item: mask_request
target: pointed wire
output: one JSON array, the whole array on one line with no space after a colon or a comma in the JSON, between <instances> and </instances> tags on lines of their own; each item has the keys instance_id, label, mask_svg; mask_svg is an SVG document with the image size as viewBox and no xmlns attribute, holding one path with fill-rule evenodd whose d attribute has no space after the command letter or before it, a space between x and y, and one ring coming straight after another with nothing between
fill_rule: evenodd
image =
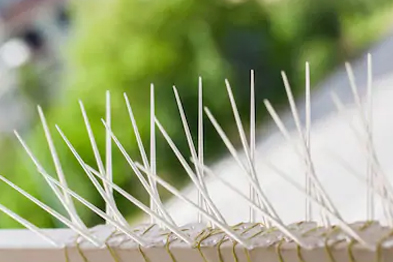
<instances>
[{"instance_id":1,"label":"pointed wire","mask_svg":"<svg viewBox=\"0 0 393 262\"><path fill-rule=\"evenodd\" d=\"M331 92L330 95L334 105L338 113L343 114L344 110L344 105L342 101L340 99L335 92ZM360 131L356 129L354 125L349 122L348 124L351 130L352 131L359 142L360 144L364 144L365 140L359 132ZM368 153L367 155L368 161L372 161L373 158L376 158L376 156L374 156L374 154L369 155ZM366 148L366 153L370 151L368 150L370 149ZM372 151L374 150L372 149L371 149ZM377 164L375 163L374 163L375 165Z\"/></svg>"},{"instance_id":2,"label":"pointed wire","mask_svg":"<svg viewBox=\"0 0 393 262\"><path fill-rule=\"evenodd\" d=\"M364 126L366 130L367 134L367 143L371 142L369 141L371 136L368 124L368 122L365 115L364 114L363 104L361 101L357 86L355 82L355 79L351 65L348 63L345 64L349 81L351 90L355 101L356 106L358 107L359 113L362 123ZM369 75L367 90L367 95L369 96L370 95L371 97L372 87L370 82L371 80L371 75L370 77L371 72L366 73ZM374 148L370 148L371 151ZM369 67L368 71L371 70ZM370 146L372 145L367 145Z\"/></svg>"},{"instance_id":3,"label":"pointed wire","mask_svg":"<svg viewBox=\"0 0 393 262\"><path fill-rule=\"evenodd\" d=\"M378 162L376 160L376 156L373 148L367 147L365 152L366 154L367 162L373 165L375 181L372 182L377 184L382 187L382 191L386 198L391 197L393 200L393 194L388 190L386 185L390 186L382 178L386 176ZM393 206L383 201L384 214L387 220L393 225ZM337 112L342 114L344 110L344 106L342 102L334 92L332 92L331 95L332 100L336 108ZM364 144L364 138L353 125L349 122L349 126L360 144ZM372 190L373 186L371 183L366 186L371 188L366 190ZM371 153L369 152L371 149Z\"/></svg>"},{"instance_id":4,"label":"pointed wire","mask_svg":"<svg viewBox=\"0 0 393 262\"><path fill-rule=\"evenodd\" d=\"M250 171L251 176L252 176L259 188L257 189L262 192L257 174L255 169L255 165L254 165L250 156L250 149L248 145L246 136L237 107L234 99L232 90L228 80L226 78L225 82L233 113L238 130L238 131L241 141L245 154L248 163L248 167ZM278 217L277 213L276 212L273 207L273 206L264 194L263 194L259 196L261 198L263 205L267 207L268 212L272 212L273 216Z\"/></svg>"},{"instance_id":5,"label":"pointed wire","mask_svg":"<svg viewBox=\"0 0 393 262\"><path fill-rule=\"evenodd\" d=\"M250 155L251 163L254 167L255 165L255 81L254 70L251 70L250 89ZM257 195L255 190L251 183L249 186L249 197L253 203L255 203L257 198ZM251 223L252 223L256 221L256 217L254 211L255 211L250 205L249 215L249 219Z\"/></svg>"},{"instance_id":6,"label":"pointed wire","mask_svg":"<svg viewBox=\"0 0 393 262\"><path fill-rule=\"evenodd\" d=\"M184 241L189 245L193 245L193 241L183 232L182 233L181 229L172 222L169 221L160 216L157 212L152 210L137 199L123 189L117 185L101 176L100 173L90 167L86 165L86 168L95 175L100 178L106 183L110 184L113 189L115 190L139 208L144 212L166 226L174 234ZM136 166L136 163L133 164Z\"/></svg>"},{"instance_id":7,"label":"pointed wire","mask_svg":"<svg viewBox=\"0 0 393 262\"><path fill-rule=\"evenodd\" d=\"M198 79L198 156L199 164L203 165L204 163L204 147L203 120L203 100L202 79L200 76ZM205 210L209 211L203 198L202 194L198 191L198 205ZM204 171L200 169L199 174L199 179L202 187L206 190L207 190L206 185L204 181ZM198 222L201 223L202 221L202 214L198 212Z\"/></svg>"},{"instance_id":8,"label":"pointed wire","mask_svg":"<svg viewBox=\"0 0 393 262\"><path fill-rule=\"evenodd\" d=\"M236 232L229 227L225 222L219 220L215 217L211 215L206 211L200 208L199 206L183 195L175 188L164 180L158 176L152 174L141 165L139 163L138 167L146 174L153 177L156 181L168 191L172 194L177 197L184 202L188 204L196 210L200 212L204 217L210 221L224 232L231 238L240 244L244 247L251 248L249 240L242 237Z\"/></svg>"},{"instance_id":9,"label":"pointed wire","mask_svg":"<svg viewBox=\"0 0 393 262\"><path fill-rule=\"evenodd\" d=\"M146 152L144 148L143 144L138 128L132 109L131 105L127 96L125 92L123 95L124 95L125 102L127 107L130 119L130 120L132 124L136 139L142 160L145 167L146 168L150 168L149 165L149 163ZM149 178L149 182L151 179L152 178Z\"/></svg>"},{"instance_id":10,"label":"pointed wire","mask_svg":"<svg viewBox=\"0 0 393 262\"><path fill-rule=\"evenodd\" d=\"M107 196L94 176L87 167L87 166L66 137L58 126L55 126L63 139L76 158L83 169L93 183L104 200L112 210L113 212L116 211L118 219L120 219L121 225L114 220L109 217L104 213L98 214L105 219L110 223L126 234L135 241L144 246L147 244L139 237L130 231L129 225L125 219L115 208L110 202ZM108 181L103 175L98 176L103 180L104 184L109 184L113 187L113 184L108 183ZM145 209L137 204L138 207L145 211ZM106 126L106 123L103 119L102 121ZM109 129L108 125L105 127ZM110 132L111 136L113 134Z\"/></svg>"},{"instance_id":11,"label":"pointed wire","mask_svg":"<svg viewBox=\"0 0 393 262\"><path fill-rule=\"evenodd\" d=\"M15 213L4 206L0 204L0 210L13 219L17 222L31 231L35 233L39 236L44 240L49 243L55 247L61 248L65 245L61 245L58 243L56 241L46 234L36 226L23 218Z\"/></svg>"},{"instance_id":12,"label":"pointed wire","mask_svg":"<svg viewBox=\"0 0 393 262\"><path fill-rule=\"evenodd\" d=\"M173 89L178 109L181 119L183 127L191 154L195 168L196 173L198 180L198 182L203 190L207 192L205 184L203 183L202 174L203 171L199 167L197 163L201 160L198 156L189 127L187 120L181 100L177 90L175 86L173 86ZM198 204L202 209L202 203L201 201L203 197L201 192L198 192ZM201 218L202 214L198 213L198 222L201 222ZM202 142L198 141L198 146L199 152L201 149L201 143ZM199 118L198 121L200 121Z\"/></svg>"},{"instance_id":13,"label":"pointed wire","mask_svg":"<svg viewBox=\"0 0 393 262\"><path fill-rule=\"evenodd\" d=\"M135 118L132 109L131 105L127 96L124 92L124 97L125 101L128 111L130 119L134 132L138 146L143 163L145 167L146 168L150 169L150 166L148 158L141 138ZM154 182L149 176L148 178L149 184L152 190L154 196L159 206L163 206L157 190L154 190L157 188L151 187L154 183ZM161 208L157 209L161 212Z\"/></svg>"},{"instance_id":14,"label":"pointed wire","mask_svg":"<svg viewBox=\"0 0 393 262\"><path fill-rule=\"evenodd\" d=\"M368 136L367 134L368 140L368 144L369 146L373 144L373 139L372 134L373 130L372 125L373 125L372 116L372 89L372 58L370 53L367 56L367 110ZM367 189L367 201L368 215L367 213L368 220L374 220L375 211L374 202L375 202L374 197L374 192L368 189L373 187L374 179L374 170L372 161L368 160L367 165L368 165L367 170L368 183L371 185ZM371 154L371 150L368 148L368 154Z\"/></svg>"},{"instance_id":15,"label":"pointed wire","mask_svg":"<svg viewBox=\"0 0 393 262\"><path fill-rule=\"evenodd\" d=\"M103 164L97 145L87 114L83 104L81 100L79 100L80 108L82 113L86 128L92 148L100 173L104 176L106 176L106 171ZM107 202L106 203L106 210L112 209L112 215L113 215L123 224L124 220L122 216L118 210L112 194L110 194L110 188L105 184L104 183L105 193L108 197L109 201ZM109 101L108 102L109 97L107 97L107 102L106 106L107 108L106 110L107 114L110 109L108 107L110 106ZM111 205L111 207L109 207L109 202ZM60 134L62 134L61 131Z\"/></svg>"},{"instance_id":16,"label":"pointed wire","mask_svg":"<svg viewBox=\"0 0 393 262\"><path fill-rule=\"evenodd\" d=\"M349 79L350 87L354 97L355 103L358 108L360 115L362 123L366 129L367 139L367 159L371 159L370 163L368 160L369 165L373 167L373 172L378 171L380 172L374 173L379 175L376 179L383 181L381 185L383 185L385 191L390 194L393 194L393 188L384 172L383 172L378 160L378 158L376 154L374 145L372 139L372 134L368 122L366 118L361 100L359 95L357 86L355 82L355 78L350 64L346 62L345 67L346 65L347 74ZM370 67L367 74L371 74L371 69ZM369 83L368 89L372 89L371 88L371 84Z\"/></svg>"},{"instance_id":17,"label":"pointed wire","mask_svg":"<svg viewBox=\"0 0 393 262\"><path fill-rule=\"evenodd\" d=\"M304 248L309 248L306 244L301 241L300 237L290 231L287 226L280 221L276 219L270 214L267 211L267 210L260 207L253 201L234 186L218 175L209 168L207 166L203 166L202 168L206 173L207 174L217 179L224 185L234 192L243 199L248 202L248 203L254 210L259 212L263 214L263 216L267 218L272 225L276 227L283 233L289 237L292 240Z\"/></svg>"},{"instance_id":18,"label":"pointed wire","mask_svg":"<svg viewBox=\"0 0 393 262\"><path fill-rule=\"evenodd\" d=\"M104 200L105 202L106 207L111 210L111 214L112 212L116 217L116 219L121 225L127 227L129 226L127 222L114 203L113 199L112 199L107 195L107 191L104 190L100 184L91 173L87 170L83 164L83 160L82 160L77 152L70 142L59 127L56 124L56 128L62 138L77 160L79 164L80 164L99 193ZM108 188L108 184L107 186L104 182L104 188ZM102 176L105 176L105 172L104 175ZM109 217L109 215L106 216ZM109 222L108 219L107 222Z\"/></svg>"},{"instance_id":19,"label":"pointed wire","mask_svg":"<svg viewBox=\"0 0 393 262\"><path fill-rule=\"evenodd\" d=\"M62 215L36 198L31 195L1 175L0 176L0 180L1 180L5 183L24 196L44 210L63 223L67 226L72 230L79 234L87 240L96 246L99 247L101 246L100 242L98 241L96 237L92 235L88 232L87 231L80 228L67 218ZM41 171L43 170L38 170L41 173L45 173Z\"/></svg>"},{"instance_id":20,"label":"pointed wire","mask_svg":"<svg viewBox=\"0 0 393 262\"><path fill-rule=\"evenodd\" d=\"M87 166L69 141L61 130L58 126L55 126L63 139L76 158L83 169L93 183L97 189L101 196L111 209L112 211L116 210L114 206L110 203L110 199L106 195L101 186L87 167ZM105 214L104 214L107 221L115 226L119 226L119 230L124 231L125 229L128 233L126 234L142 245L141 239L139 237L135 238L137 236L133 233L130 233L129 226L127 222L119 212L118 216L121 216L121 224L119 224L114 220L109 217ZM99 177L103 180L104 184L110 184L111 187L113 184L108 183L109 180L105 179L105 176L101 175ZM109 126L107 126L105 120L102 120L103 124L105 125L111 136L112 136L112 132L110 130ZM146 210L138 205L141 209L145 211ZM102 218L102 214L98 214L101 216Z\"/></svg>"},{"instance_id":21,"label":"pointed wire","mask_svg":"<svg viewBox=\"0 0 393 262\"><path fill-rule=\"evenodd\" d=\"M51 184L47 179L45 179L48 184L58 199L69 215L72 221L81 228L85 230L87 230L87 228L80 219L75 210L70 209L70 205L66 202L65 194L62 194L60 190L56 187ZM39 169L46 173L44 169L25 142L20 136L17 131L14 131L14 133L17 138L28 155L33 162L37 169ZM62 193L66 193L65 189ZM71 218L75 218L75 222L73 219Z\"/></svg>"},{"instance_id":22,"label":"pointed wire","mask_svg":"<svg viewBox=\"0 0 393 262\"><path fill-rule=\"evenodd\" d=\"M101 174L105 174L105 169L99 152L91 126L88 118L82 101L80 99L79 101L80 107L83 117L88 134L92 148L98 167Z\"/></svg>"},{"instance_id":23,"label":"pointed wire","mask_svg":"<svg viewBox=\"0 0 393 262\"><path fill-rule=\"evenodd\" d=\"M45 178L49 180L54 184L65 190L73 197L88 208L99 216L103 218L108 224L112 224L116 229L120 231L126 235L131 239L142 246L147 246L147 242L146 242L140 237L123 225L119 223L100 209L70 189L65 187L55 179L53 177L49 176L43 172L40 172ZM104 179L107 181L109 181L103 176L100 177ZM108 199L105 199L106 203Z\"/></svg>"},{"instance_id":24,"label":"pointed wire","mask_svg":"<svg viewBox=\"0 0 393 262\"><path fill-rule=\"evenodd\" d=\"M105 166L106 168L106 176L108 180L113 181L112 164L112 148L110 135L106 132L106 146L105 150L106 162ZM108 126L111 126L111 110L110 93L108 89L106 92L106 121ZM113 196L113 191L111 187L109 186L105 186L107 187L104 187L109 199L110 199L114 202L115 202ZM116 219L116 216L111 210L107 203L105 208L107 215L115 219Z\"/></svg>"},{"instance_id":25,"label":"pointed wire","mask_svg":"<svg viewBox=\"0 0 393 262\"><path fill-rule=\"evenodd\" d=\"M245 165L241 160L236 150L228 138L223 130L207 107L205 107L205 112L209 119L229 151L234 159L243 170L246 175L246 177L252 185L257 192L260 198L263 199L267 199L267 198L263 192L259 184L254 178L251 174L251 172ZM270 209L268 204L266 207L269 213L273 215L277 220L281 220L280 219L278 215L275 211L274 209ZM268 226L270 225L265 225Z\"/></svg>"},{"instance_id":26,"label":"pointed wire","mask_svg":"<svg viewBox=\"0 0 393 262\"><path fill-rule=\"evenodd\" d=\"M156 174L156 143L155 124L155 105L154 90L154 86L155 85L151 84L150 89L150 169L153 174ZM151 184L152 191L155 193L156 197L160 197L159 196L157 192L157 187L156 183L153 178L153 180L150 180ZM150 199L150 205L151 209L155 211L157 209L154 203L153 199ZM151 223L154 223L154 219L151 219Z\"/></svg>"},{"instance_id":27,"label":"pointed wire","mask_svg":"<svg viewBox=\"0 0 393 262\"><path fill-rule=\"evenodd\" d=\"M299 157L304 159L303 155L299 150L294 142L290 136L288 131L286 127L284 125L281 119L269 101L265 99L264 101L263 101L268 112L272 118L281 133L287 141L292 143L293 146L295 151ZM324 203L320 195L315 192L315 195L318 201L321 201L321 203ZM324 215L322 218L324 225L327 226L326 216ZM323 191L323 189L320 185L319 186L318 191L320 187ZM311 177L313 180L316 179L312 176ZM305 160L306 164L309 161ZM311 174L313 173L309 173L307 174ZM318 185L319 184L315 185L318 186Z\"/></svg>"},{"instance_id":28,"label":"pointed wire","mask_svg":"<svg viewBox=\"0 0 393 262\"><path fill-rule=\"evenodd\" d=\"M157 207L158 210L154 210L150 208L152 211L156 212L160 212L169 222L170 223L175 225L175 222L166 210L164 206L160 200L154 193L150 185L146 180L143 175L142 175L129 155L123 146L110 128L106 125L104 121L102 121L106 129L115 143L116 145L123 155L127 162L130 166L134 172L149 195L150 198ZM154 220L154 217L151 217L151 220Z\"/></svg>"},{"instance_id":29,"label":"pointed wire","mask_svg":"<svg viewBox=\"0 0 393 262\"><path fill-rule=\"evenodd\" d=\"M67 183L56 149L54 145L53 140L48 127L45 116L40 106L37 106L38 111L39 115L44 131L45 135L50 151L55 167L56 172L60 182L67 187ZM86 226L78 215L73 202L70 196L63 190L64 203L65 202L64 206L70 216L71 220L82 228L86 229ZM15 134L22 145L25 149L29 156L33 156L31 152L26 145L19 135L15 131Z\"/></svg>"},{"instance_id":30,"label":"pointed wire","mask_svg":"<svg viewBox=\"0 0 393 262\"><path fill-rule=\"evenodd\" d=\"M333 212L340 216L338 211L330 199L327 193L323 190L319 180L315 172L314 164L313 163L309 149L307 145L306 139L303 132L299 118L298 110L297 110L295 101L294 100L291 88L286 75L284 71L281 72L285 88L290 106L295 123L299 136L302 141L303 154L305 159L307 168L309 172L308 173L310 178L312 178L312 184L315 189L319 191L315 192L321 197L321 202L326 204ZM322 211L321 217L325 225L329 225L330 223L328 216L325 216Z\"/></svg>"},{"instance_id":31,"label":"pointed wire","mask_svg":"<svg viewBox=\"0 0 393 262\"><path fill-rule=\"evenodd\" d=\"M309 152L310 150L310 141L311 119L311 99L310 88L311 90L310 83L310 69L309 64L310 63L306 62L306 75L305 80L306 84L305 101L305 117L306 121L305 122L306 130L305 134L306 140L306 145ZM312 205L310 200L306 197L305 204L306 216L305 214L306 221L311 221L312 219ZM310 168L308 167L305 178L306 190L308 195L312 195L312 180L310 177L309 170Z\"/></svg>"},{"instance_id":32,"label":"pointed wire","mask_svg":"<svg viewBox=\"0 0 393 262\"><path fill-rule=\"evenodd\" d=\"M200 184L195 174L176 146L173 142L172 140L158 120L157 118L156 120L156 124L158 128L162 134L183 167L191 179L194 184L202 195L204 199L213 213L216 218L224 223L225 223L225 220L221 213L220 213L218 209L211 199L208 193Z\"/></svg>"},{"instance_id":33,"label":"pointed wire","mask_svg":"<svg viewBox=\"0 0 393 262\"><path fill-rule=\"evenodd\" d=\"M372 250L375 250L375 246L373 244L369 243L364 239L352 228L346 223L344 219L339 216L331 210L323 203L320 201L314 196L308 195L306 191L301 186L298 182L294 181L291 177L284 172L279 169L274 165L270 163L267 163L267 166L287 182L300 192L307 196L313 203L317 205L324 211L332 216L336 219L338 224L345 233L349 236L356 240L363 245L368 248Z\"/></svg>"}]
</instances>

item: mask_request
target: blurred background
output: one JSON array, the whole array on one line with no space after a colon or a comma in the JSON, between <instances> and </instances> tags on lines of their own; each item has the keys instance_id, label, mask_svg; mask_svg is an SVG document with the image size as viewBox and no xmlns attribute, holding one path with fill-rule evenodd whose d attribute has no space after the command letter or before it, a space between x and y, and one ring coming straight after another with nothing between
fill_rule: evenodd
<instances>
[{"instance_id":1,"label":"blurred background","mask_svg":"<svg viewBox=\"0 0 393 262\"><path fill-rule=\"evenodd\" d=\"M261 100L267 98L277 105L286 106L286 98L280 74L281 69L286 71L296 95L304 94L304 63L309 60L312 70L312 85L316 86L343 62L360 56L372 45L383 39L393 23L393 2L389 0L170 0L163 1L151 0L86 0L82 1L62 0L0 0L0 173L51 206L60 207L44 180L38 174L34 166L13 135L14 128L20 132L49 173L54 175L54 167L36 109L37 103L43 107L70 187L99 207L103 207L103 202L71 153L54 128L55 123L61 127L86 162L95 167L94 157L77 100L83 100L100 149L105 148L105 131L100 120L105 114L105 90L111 90L113 122L113 130L133 157L139 160L139 153L122 94L126 92L130 99L145 146L149 144L149 85L153 82L156 88L157 116L182 151L188 153L188 149L179 118L171 86L176 85L181 96L192 130L196 132L198 76L203 76L204 101L217 117L230 138L240 146L225 88L224 79L230 80L243 119L249 119L249 77L251 68L256 71L257 120L260 126L268 119ZM63 226L37 207L5 185L0 184L0 202L38 226L43 227ZM161 135L157 134L158 173L179 188L187 185L187 177ZM147 195L118 151L114 146L114 181L147 203ZM205 124L206 156L208 164L222 159L225 149L211 125ZM138 210L121 197L116 197L119 208L131 222L139 217ZM77 204L78 210L86 224L91 226L102 221L91 212ZM0 228L20 226L0 213ZM169 197L166 192L162 191L163 198Z\"/></svg>"}]
</instances>

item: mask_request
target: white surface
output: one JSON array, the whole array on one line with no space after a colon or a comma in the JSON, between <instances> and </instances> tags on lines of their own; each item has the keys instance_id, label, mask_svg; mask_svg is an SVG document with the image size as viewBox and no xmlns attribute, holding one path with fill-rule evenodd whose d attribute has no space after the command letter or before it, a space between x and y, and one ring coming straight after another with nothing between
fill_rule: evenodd
<instances>
[{"instance_id":1,"label":"white surface","mask_svg":"<svg viewBox=\"0 0 393 262\"><path fill-rule=\"evenodd\" d=\"M365 145L359 143L350 127L351 122L356 124L356 129L362 130L360 125L357 112L354 108L352 95L345 69L341 68L312 93L312 132L311 136L312 154L316 167L318 177L345 219L349 221L366 219L366 186L350 174L334 159L327 154L330 150L341 156L365 177L366 165ZM258 140L256 156L256 167L263 189L266 193L285 222L298 221L304 219L304 196L263 164L266 159L284 171L302 185L304 185L304 175L305 167L302 160L295 153L290 144L286 143L275 126L270 126L268 135L261 135ZM373 56L374 98L373 114L374 118L374 139L377 152L384 171L389 175L393 169L393 122L393 34L381 44L370 51ZM249 211L246 203L216 180L208 179L208 188L213 200L226 218L228 223L232 224L247 220ZM244 192L248 193L248 186L244 174L236 163L230 156L214 166L214 170ZM177 199L174 199L167 205L176 222L183 224L196 220L197 216L193 208ZM364 95L366 86L367 68L366 55L358 61L351 61L360 94ZM338 115L330 98L331 91L336 92L348 108L343 114ZM192 185L183 191L189 197L196 201L196 190ZM282 115L288 127L293 127L290 112ZM381 207L377 206L377 218L382 218ZM298 108L303 109L303 101L298 101ZM297 132L291 128L293 137L297 139Z\"/></svg>"}]
</instances>

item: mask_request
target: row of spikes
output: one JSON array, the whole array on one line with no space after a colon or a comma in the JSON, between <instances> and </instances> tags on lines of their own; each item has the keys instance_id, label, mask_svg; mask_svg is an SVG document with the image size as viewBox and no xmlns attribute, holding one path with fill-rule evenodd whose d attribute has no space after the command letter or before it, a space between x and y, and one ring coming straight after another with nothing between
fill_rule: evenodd
<instances>
[{"instance_id":1,"label":"row of spikes","mask_svg":"<svg viewBox=\"0 0 393 262\"><path fill-rule=\"evenodd\" d=\"M262 214L266 227L274 227L281 231L284 235L304 248L310 248L299 236L290 231L282 221L262 189L255 167L255 107L254 72L251 70L250 137L248 142L229 82L225 80L226 87L235 121L246 157L246 162L241 160L237 151L210 110L202 104L202 79L199 77L198 128L198 144L196 149L193 141L181 100L176 87L172 87L190 151L193 168L188 163L155 115L154 86L151 84L150 109L150 160L147 155L141 139L131 106L126 94L123 94L143 163L134 162L111 129L111 117L110 92L106 92L106 118L101 120L106 130L106 153L105 166L102 160L83 103L79 101L81 110L98 168L97 170L86 164L57 124L57 130L107 205L105 212L92 204L69 188L44 115L39 105L38 111L56 170L58 180L49 175L17 132L15 131L16 136L31 159L67 212L68 217L62 215L1 175L0 179L46 211L83 238L98 247L103 245L89 230L78 215L74 206L72 198L80 202L128 237L142 246L149 245L143 238L132 232L129 224L119 211L112 195L115 190L151 217L151 224L156 223L169 230L179 238L191 246L193 242L176 224L164 207L157 190L157 183L171 193L197 210L199 222L204 221L226 233L232 239L247 248L251 248L250 242L230 227L210 197L204 181L206 175L214 177L248 203L250 208L250 221L254 223L257 213ZM300 149L294 142L279 116L269 101L263 100L268 112L284 137L292 144L300 159L304 160L306 167L305 188L273 164L265 162L268 167L304 194L306 201L305 221L311 221L312 206L316 205L320 209L323 226L327 227L331 225L330 219L333 218L341 229L351 238L371 249L375 248L351 228L343 219L321 184L316 174L310 151L311 108L310 104L310 65L306 62L305 129L301 125L298 112L286 74L282 72L284 86L298 134L302 142ZM362 122L367 133L366 142L368 168L367 177L367 203L369 220L373 219L374 196L379 195L382 200L389 226L393 227L393 215L392 211L393 191L377 159L372 139L371 101L372 97L372 76L371 55L368 55L367 111L360 98L351 67L347 62L346 67L352 92L362 117ZM225 180L204 164L203 131L203 110L234 159L243 170L243 174L250 184L249 194L246 195L229 182ZM196 203L186 197L178 190L157 175L156 166L156 126L162 134L198 191L198 202ZM150 199L150 206L145 205L112 181L112 140L119 149L149 195ZM60 246L53 239L31 223L0 204L0 209L25 227L36 233L55 246ZM332 98L339 112L343 110L343 104L336 95L332 93ZM358 139L363 143L363 136L357 132ZM353 174L364 181L353 169ZM148 177L147 181L143 173ZM103 186L99 183L101 179Z\"/></svg>"}]
</instances>

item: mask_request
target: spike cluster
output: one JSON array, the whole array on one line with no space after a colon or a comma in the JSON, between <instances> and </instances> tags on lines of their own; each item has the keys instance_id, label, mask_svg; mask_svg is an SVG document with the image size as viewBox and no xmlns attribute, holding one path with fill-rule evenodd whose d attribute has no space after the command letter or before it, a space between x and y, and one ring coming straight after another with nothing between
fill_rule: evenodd
<instances>
[{"instance_id":1,"label":"spike cluster","mask_svg":"<svg viewBox=\"0 0 393 262\"><path fill-rule=\"evenodd\" d=\"M143 163L136 162L128 153L111 128L112 120L109 91L106 95L106 115L102 122L105 132L105 162L101 156L84 105L79 101L81 111L96 162L97 168L90 166L84 161L60 127L56 125L57 131L105 202L105 212L69 188L48 126L43 112L39 106L38 111L56 171L57 179L45 170L21 136L15 131L16 136L29 157L61 203L68 215L63 215L39 200L0 174L0 179L67 226L67 234L61 229L49 231L40 229L1 204L0 209L28 229L30 233L22 233L31 237L30 232L35 234L54 248L48 248L51 260L81 261L105 261L102 251L106 246L115 262L135 256L131 261L188 261L195 256L194 261L222 261L232 253L236 261L262 261L263 256L267 261L283 261L283 255L281 251L272 256L270 247L283 248L290 261L306 261L305 256L319 261L334 261L334 255L346 261L343 257L348 248L352 256L364 254L360 261L370 261L370 256L390 256L393 251L389 244L393 222L393 190L377 159L372 136L372 76L371 55L368 55L368 81L366 103L361 100L350 64L346 64L350 87L366 133L365 137L352 127L360 143L364 144L368 164L366 181L350 168L343 159L336 159L367 185L367 223L350 224L345 221L327 193L318 177L310 149L311 112L310 69L306 62L305 105L305 124L303 128L287 75L282 71L282 77L294 123L301 143L297 145L277 112L268 100L264 100L265 107L284 138L292 145L299 158L305 165L305 185L303 186L273 164L263 159L258 159L305 196L305 222L289 225L284 224L274 206L265 193L256 169L255 146L255 91L254 72L251 71L249 140L247 138L229 81L225 80L226 89L245 158L241 157L209 108L203 105L202 92L202 78L198 83L198 141L195 145L179 93L174 86L173 90L175 98L191 157L190 161L182 154L162 124L155 116L154 85L150 89L150 157L146 153L128 97L123 95ZM230 182L217 175L214 170L204 164L203 121L204 112L233 158L242 170L242 174L249 184L249 192L243 192ZM156 164L156 129L161 133L198 191L197 203L188 198L158 175ZM205 183L206 175L216 179L249 204L249 220L239 225L228 225L223 215L213 201ZM150 197L150 204L147 206L113 182L112 163L112 143L118 148ZM199 212L194 225L178 226L161 200L157 188L157 184ZM117 207L113 197L115 190L150 217L150 224L131 227ZM73 199L78 201L105 220L106 224L88 229L76 211ZM388 223L387 227L374 222L375 195L380 196ZM7 262L22 261L11 251L3 251L0 242L0 254L4 252ZM312 221L313 208L319 209L321 225ZM343 105L337 95L331 94L338 111L343 111ZM55 251L68 249L71 253L65 256ZM91 254L79 256L71 254L82 251ZM170 259L160 256L160 251L169 254ZM218 248L218 258L211 253ZM261 222L256 221L258 215L262 217ZM300 248L304 249L302 256L299 252ZM359 245L351 249L355 242ZM47 261L42 256L40 261ZM238 253L244 249L245 253Z\"/></svg>"}]
</instances>

